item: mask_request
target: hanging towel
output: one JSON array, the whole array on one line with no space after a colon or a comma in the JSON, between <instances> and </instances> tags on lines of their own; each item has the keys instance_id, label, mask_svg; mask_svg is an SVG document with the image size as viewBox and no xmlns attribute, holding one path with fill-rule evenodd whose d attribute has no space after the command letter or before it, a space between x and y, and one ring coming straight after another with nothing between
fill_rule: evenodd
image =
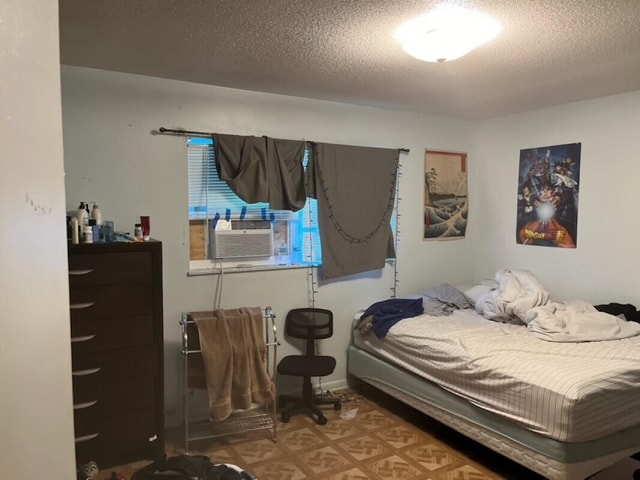
<instances>
[{"instance_id":1,"label":"hanging towel","mask_svg":"<svg viewBox=\"0 0 640 480\"><path fill-rule=\"evenodd\" d=\"M189 313L191 317L197 325L209 401L210 420L219 421L226 419L234 410L250 408L254 404L266 404L273 401L273 384L265 364L266 346L263 330L263 313L261 307L254 307Z\"/></svg>"}]
</instances>

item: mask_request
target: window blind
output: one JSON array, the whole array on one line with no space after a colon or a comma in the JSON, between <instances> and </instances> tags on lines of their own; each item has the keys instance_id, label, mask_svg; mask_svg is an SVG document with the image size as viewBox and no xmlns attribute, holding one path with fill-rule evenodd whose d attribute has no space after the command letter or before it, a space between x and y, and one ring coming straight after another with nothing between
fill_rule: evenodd
<instances>
[{"instance_id":1,"label":"window blind","mask_svg":"<svg viewBox=\"0 0 640 480\"><path fill-rule=\"evenodd\" d=\"M189 220L211 220L218 219L241 220L268 220L274 223L286 222L288 233L290 263L296 265L321 265L321 249L317 217L317 200L308 198L304 208L297 212L270 209L268 203L260 203L248 204L238 197L231 189L226 182L220 179L215 165L215 152L212 138L200 137L187 137ZM304 168L308 165L310 151L307 147L304 158Z\"/></svg>"}]
</instances>

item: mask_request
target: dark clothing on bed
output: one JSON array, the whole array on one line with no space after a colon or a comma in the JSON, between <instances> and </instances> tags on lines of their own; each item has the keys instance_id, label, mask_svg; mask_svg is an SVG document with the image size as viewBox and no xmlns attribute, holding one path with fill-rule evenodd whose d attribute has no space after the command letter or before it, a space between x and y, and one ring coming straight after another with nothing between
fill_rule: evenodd
<instances>
[{"instance_id":1,"label":"dark clothing on bed","mask_svg":"<svg viewBox=\"0 0 640 480\"><path fill-rule=\"evenodd\" d=\"M374 303L361 315L361 319L371 315L373 318L372 323L374 332L378 338L383 338L391 327L404 318L410 318L422 314L424 310L422 301L422 297L417 299L390 299Z\"/></svg>"},{"instance_id":2,"label":"dark clothing on bed","mask_svg":"<svg viewBox=\"0 0 640 480\"><path fill-rule=\"evenodd\" d=\"M624 315L625 319L628 321L640 322L640 313L633 304L608 303L610 304L595 305L596 310L618 316L621 314Z\"/></svg>"}]
</instances>

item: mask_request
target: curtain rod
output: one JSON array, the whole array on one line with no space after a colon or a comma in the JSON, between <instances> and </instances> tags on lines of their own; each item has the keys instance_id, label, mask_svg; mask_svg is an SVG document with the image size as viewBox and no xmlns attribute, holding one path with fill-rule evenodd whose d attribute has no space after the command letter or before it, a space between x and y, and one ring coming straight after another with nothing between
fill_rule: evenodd
<instances>
[{"instance_id":1,"label":"curtain rod","mask_svg":"<svg viewBox=\"0 0 640 480\"><path fill-rule=\"evenodd\" d=\"M211 132L204 132L187 130L169 129L163 127L159 127L158 131L163 134L165 133L181 135L186 135L203 136L210 137L214 134ZM403 153L408 153L411 151L407 148L399 148L398 150Z\"/></svg>"}]
</instances>

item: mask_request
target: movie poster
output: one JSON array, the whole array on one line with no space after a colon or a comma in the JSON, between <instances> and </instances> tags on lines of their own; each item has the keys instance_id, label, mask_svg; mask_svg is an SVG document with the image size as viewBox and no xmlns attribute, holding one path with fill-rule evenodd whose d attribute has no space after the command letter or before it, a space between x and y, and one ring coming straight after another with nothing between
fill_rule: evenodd
<instances>
[{"instance_id":1,"label":"movie poster","mask_svg":"<svg viewBox=\"0 0 640 480\"><path fill-rule=\"evenodd\" d=\"M577 226L579 199L580 163L581 143L570 144L524 149L520 151L517 203L517 221L516 240L518 244L570 248L577 248Z\"/></svg>"}]
</instances>

